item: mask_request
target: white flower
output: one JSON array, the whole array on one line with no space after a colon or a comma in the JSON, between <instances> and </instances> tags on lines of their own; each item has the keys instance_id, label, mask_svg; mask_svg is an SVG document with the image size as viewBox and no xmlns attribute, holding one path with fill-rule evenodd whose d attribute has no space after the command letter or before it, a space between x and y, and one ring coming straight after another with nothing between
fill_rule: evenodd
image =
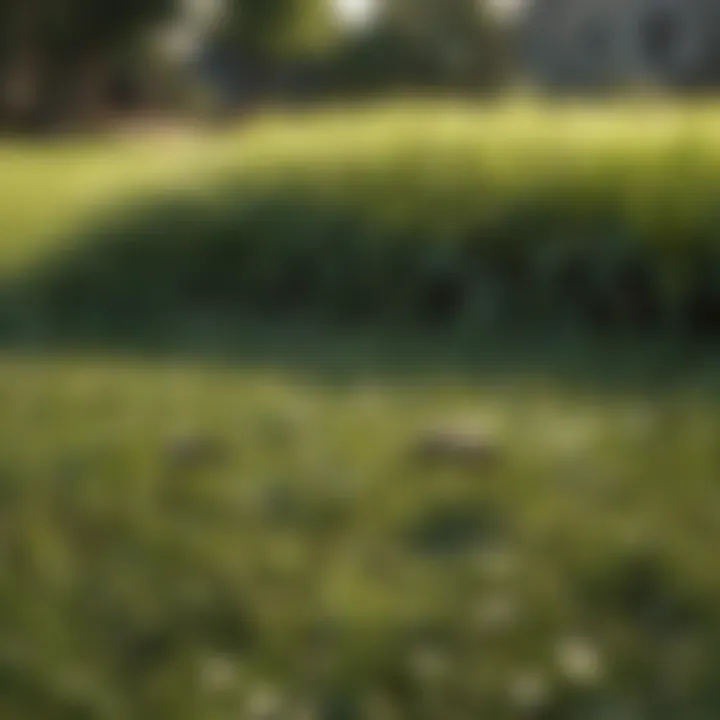
<instances>
[{"instance_id":1,"label":"white flower","mask_svg":"<svg viewBox=\"0 0 720 720\"><path fill-rule=\"evenodd\" d=\"M569 681L579 685L595 685L602 679L603 665L599 649L589 640L582 638L575 637L565 639L559 642L556 648L556 661L558 669Z\"/></svg>"}]
</instances>

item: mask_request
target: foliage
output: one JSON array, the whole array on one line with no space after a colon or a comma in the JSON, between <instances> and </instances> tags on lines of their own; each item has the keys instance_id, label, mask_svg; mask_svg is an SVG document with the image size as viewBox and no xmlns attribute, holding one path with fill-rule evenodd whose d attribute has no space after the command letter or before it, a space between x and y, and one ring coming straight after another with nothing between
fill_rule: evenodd
<instances>
[{"instance_id":1,"label":"foliage","mask_svg":"<svg viewBox=\"0 0 720 720\"><path fill-rule=\"evenodd\" d=\"M3 356L0 362L0 514L4 538L0 579L3 717L25 719L170 717L184 719L251 717L494 718L611 716L656 717L669 707L679 709L668 717L716 714L720 593L716 569L717 404L704 383L633 397L572 391L569 376L545 385L521 365L522 379L509 373L507 363L484 384L470 383L453 371L387 378L352 345L345 348L345 385L331 378L330 362L339 339L316 337L312 346L287 337L257 370L249 363L223 366L186 360L91 359L86 355ZM499 433L502 462L493 470L417 464L408 453L420 432L440 418L472 417ZM303 376L302 357L315 350L315 370ZM212 453L180 452L209 441L219 449ZM263 345L252 333L245 337L249 354ZM591 354L581 373L602 366Z\"/></svg>"},{"instance_id":2,"label":"foliage","mask_svg":"<svg viewBox=\"0 0 720 720\"><path fill-rule=\"evenodd\" d=\"M443 71L446 83L469 86L482 84L498 72L503 58L499 28L492 20L483 0L386 0L387 10L386 23L401 42L404 38L415 44L428 59Z\"/></svg>"},{"instance_id":3,"label":"foliage","mask_svg":"<svg viewBox=\"0 0 720 720\"><path fill-rule=\"evenodd\" d=\"M477 94L499 87L508 78L510 45L506 31L485 11L482 2L459 0L409 2L405 0L387 0L370 29L345 35L321 69L333 92L350 93L358 90L375 92L419 89Z\"/></svg>"},{"instance_id":4,"label":"foliage","mask_svg":"<svg viewBox=\"0 0 720 720\"><path fill-rule=\"evenodd\" d=\"M83 104L83 95L96 91L91 83L111 72L117 63L125 60L128 55L140 53L142 37L160 22L171 16L176 4L174 0L109 0L101 2L90 0L33 0L0 0L0 83L4 89L0 101L0 124L18 123L16 129L24 129L37 123L57 122L57 117ZM5 96L6 85L18 82L28 87L31 97L27 101L23 100L17 108Z\"/></svg>"},{"instance_id":5,"label":"foliage","mask_svg":"<svg viewBox=\"0 0 720 720\"><path fill-rule=\"evenodd\" d=\"M97 50L126 41L140 28L151 22L164 18L173 8L172 0L131 1L109 0L100 4L89 0L64 0L57 2L38 0L28 3L15 0L3 0L0 10L5 21L2 28L4 34L15 34L5 39L6 46L12 42L30 42L41 51L60 52L66 55Z\"/></svg>"},{"instance_id":6,"label":"foliage","mask_svg":"<svg viewBox=\"0 0 720 720\"><path fill-rule=\"evenodd\" d=\"M717 571L718 384L715 352L693 356L665 334L656 344L566 341L516 345L500 333L482 333L482 312L468 325L476 353L467 356L446 332L360 331L350 322L359 308L373 317L432 317L438 286L476 290L481 311L499 311L509 335L512 317L534 317L539 281L551 292L554 263L577 252L588 275L562 302L550 293L544 310L556 321L596 279L611 283L627 257L638 257L674 302L701 287L686 268L716 272L717 112L617 109L603 113L409 108L265 122L243 137L108 143L2 147L0 247L5 342L23 340L0 355L0 682L0 716L21 720L168 718L188 720L246 717L410 719L644 717L716 717L717 712L720 582ZM496 461L471 467L449 457L429 467L412 452L429 427L479 427ZM250 323L240 317L270 308L287 316L305 302L346 321L323 333L308 323ZM60 345L83 335L55 335L64 321L85 332L94 352ZM139 206L127 199L156 190ZM117 355L99 357L103 340Z\"/></svg>"},{"instance_id":7,"label":"foliage","mask_svg":"<svg viewBox=\"0 0 720 720\"><path fill-rule=\"evenodd\" d=\"M426 111L410 108L398 113L369 111L354 116L298 117L226 142L223 171L204 173L202 190L194 185L123 202L116 215L97 216L56 255L49 250L12 281L18 292L30 294L56 317L108 312L138 319L157 314L216 310L311 314L361 321L382 319L404 323L438 324L471 333L488 324L575 326L595 330L716 332L720 301L716 181L720 168L712 114L650 116L653 110L607 110L605 116L568 110Z\"/></svg>"},{"instance_id":8,"label":"foliage","mask_svg":"<svg viewBox=\"0 0 720 720\"><path fill-rule=\"evenodd\" d=\"M219 33L218 40L222 45L235 47L244 56L251 58L283 58L316 50L328 40L332 27L330 6L325 0L229 0L227 12L218 28Z\"/></svg>"},{"instance_id":9,"label":"foliage","mask_svg":"<svg viewBox=\"0 0 720 720\"><path fill-rule=\"evenodd\" d=\"M425 0L420 4L389 0L382 2L371 24L361 28L342 27L329 0L254 2L250 0L233 0L227 17L210 45L233 51L236 65L248 73L262 74L262 63L272 66L276 73L302 77L306 94L346 95L361 91L381 92L401 88L433 88L477 93L506 79L508 39L482 10L482 4L463 0Z\"/></svg>"}]
</instances>

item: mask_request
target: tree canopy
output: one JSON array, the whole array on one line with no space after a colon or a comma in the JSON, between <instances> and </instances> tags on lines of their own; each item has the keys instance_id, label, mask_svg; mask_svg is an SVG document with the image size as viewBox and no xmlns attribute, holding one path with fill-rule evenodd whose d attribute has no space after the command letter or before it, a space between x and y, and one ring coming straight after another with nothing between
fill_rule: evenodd
<instances>
[{"instance_id":1,"label":"tree canopy","mask_svg":"<svg viewBox=\"0 0 720 720\"><path fill-rule=\"evenodd\" d=\"M227 9L224 20L220 28L219 40L242 49L245 55L273 55L281 57L311 52L323 46L332 38L333 30L331 0L227 0Z\"/></svg>"}]
</instances>

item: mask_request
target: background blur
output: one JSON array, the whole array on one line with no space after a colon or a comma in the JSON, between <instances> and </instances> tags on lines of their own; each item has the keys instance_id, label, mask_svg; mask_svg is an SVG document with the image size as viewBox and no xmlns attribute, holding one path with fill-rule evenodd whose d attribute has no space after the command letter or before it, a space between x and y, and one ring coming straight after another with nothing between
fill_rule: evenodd
<instances>
[{"instance_id":1,"label":"background blur","mask_svg":"<svg viewBox=\"0 0 720 720\"><path fill-rule=\"evenodd\" d=\"M0 718L12 720L477 720L708 720L720 714L720 578L714 553L720 539L720 104L720 5L708 0L0 0Z\"/></svg>"},{"instance_id":2,"label":"background blur","mask_svg":"<svg viewBox=\"0 0 720 720\"><path fill-rule=\"evenodd\" d=\"M710 0L631 0L627 2L600 2L593 0L298 0L162 0L94 3L71 0L21 2L2 0L0 42L1 116L4 127L20 130L90 129L158 116L212 119L235 117L264 103L303 104L329 99L426 93L471 97L495 95L509 87L532 84L558 88L590 89L711 87L718 77L718 10Z\"/></svg>"}]
</instances>

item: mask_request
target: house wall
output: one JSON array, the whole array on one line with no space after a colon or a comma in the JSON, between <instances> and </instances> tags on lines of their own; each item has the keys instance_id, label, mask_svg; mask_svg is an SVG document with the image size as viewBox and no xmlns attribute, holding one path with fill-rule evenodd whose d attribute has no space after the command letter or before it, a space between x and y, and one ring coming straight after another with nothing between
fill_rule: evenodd
<instances>
[{"instance_id":1,"label":"house wall","mask_svg":"<svg viewBox=\"0 0 720 720\"><path fill-rule=\"evenodd\" d=\"M665 86L680 86L716 81L720 15L718 4L712 0L536 0L521 21L523 64L532 79L550 85L611 87L632 84L645 84Z\"/></svg>"}]
</instances>

